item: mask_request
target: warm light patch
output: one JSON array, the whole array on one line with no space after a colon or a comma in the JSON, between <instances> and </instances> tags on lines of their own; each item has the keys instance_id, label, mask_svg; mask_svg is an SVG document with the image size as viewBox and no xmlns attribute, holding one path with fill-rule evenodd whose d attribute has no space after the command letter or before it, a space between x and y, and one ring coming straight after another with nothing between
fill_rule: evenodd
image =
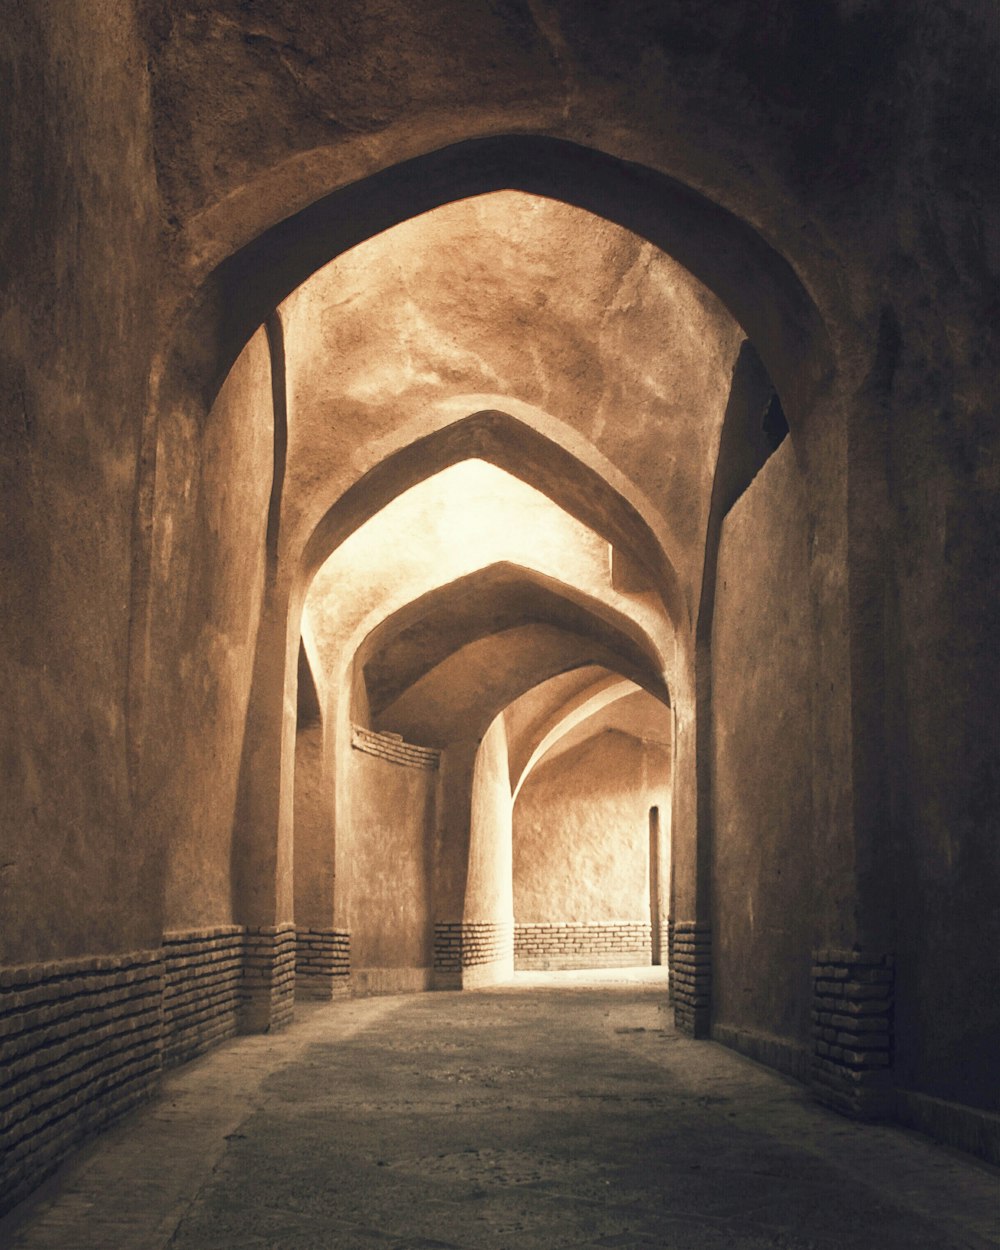
<instances>
[{"instance_id":1,"label":"warm light patch","mask_svg":"<svg viewBox=\"0 0 1000 1250\"><path fill-rule=\"evenodd\" d=\"M314 580L305 608L317 636L329 646L346 639L364 619L384 606L386 610L494 562L510 561L584 585L608 587L606 546L601 538L538 491L497 467L479 460L467 460L442 471L403 492L345 540L323 565Z\"/></svg>"}]
</instances>

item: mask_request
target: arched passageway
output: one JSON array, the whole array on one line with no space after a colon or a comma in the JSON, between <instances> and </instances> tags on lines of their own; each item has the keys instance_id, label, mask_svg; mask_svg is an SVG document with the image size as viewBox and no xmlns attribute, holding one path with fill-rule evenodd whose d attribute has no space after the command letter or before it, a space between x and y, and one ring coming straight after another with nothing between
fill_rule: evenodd
<instances>
[{"instance_id":1,"label":"arched passageway","mask_svg":"<svg viewBox=\"0 0 1000 1250\"><path fill-rule=\"evenodd\" d=\"M373 630L363 623L336 644L328 613L339 613L352 567L378 579L383 575L372 544L335 554L321 572L306 610L336 679L326 740L336 787L336 861L320 885L314 864L302 861L296 839L296 872L308 876L315 940L326 926L332 943L350 934L352 983L369 987L468 984L510 975L514 932L511 895L512 793L505 708L555 675L606 664L665 696L663 647L670 637L660 608L660 637L656 645L637 624L598 596L613 600L604 545L598 542L587 562L576 561L577 577L592 584L593 596L510 562L492 563L416 597L386 616L384 606L368 614L382 619ZM432 540L419 530L410 534L422 567L435 564ZM544 510L528 522L528 551L544 547ZM396 533L401 523L397 505L377 520L384 533ZM447 473L427 482L428 489L449 481ZM396 871L379 871L388 853ZM524 508L523 488L516 489L516 507ZM481 468L472 480L491 479Z\"/></svg>"},{"instance_id":2,"label":"arched passageway","mask_svg":"<svg viewBox=\"0 0 1000 1250\"><path fill-rule=\"evenodd\" d=\"M994 68L998 38L974 0L908 14L842 3L704 6L622 4L611 29L598 8L565 0L502 6L455 3L319 6L117 2L92 6L15 5L0 53L12 88L0 126L10 154L3 206L0 381L8 542L3 545L8 836L0 860L0 1020L13 1076L0 1086L6 1135L0 1201L15 1201L79 1139L155 1089L163 1071L236 1031L288 1023L305 927L295 842L309 827L325 873L345 884L329 836L340 820L329 770L351 724L374 736L476 725L454 772L470 855L441 892L454 925L493 921L457 905L490 876L471 836L474 795L539 791L574 754L603 753L531 690L503 667L520 654L549 692L588 702L582 671L597 665L670 695L671 960L677 1022L809 1081L816 1095L848 1114L896 1117L996 1158L998 998L977 954L997 941L995 614L989 574L996 543ZM456 599L426 639L417 627L373 658L374 714L363 672L328 663L308 598L328 560L417 485L473 458L536 488L590 535L566 562L497 549L435 581L401 580L384 599L353 582L351 649L409 603L500 561L527 571L537 617L489 634ZM454 693L496 677L488 723ZM512 813L484 804L497 829Z\"/></svg>"}]
</instances>

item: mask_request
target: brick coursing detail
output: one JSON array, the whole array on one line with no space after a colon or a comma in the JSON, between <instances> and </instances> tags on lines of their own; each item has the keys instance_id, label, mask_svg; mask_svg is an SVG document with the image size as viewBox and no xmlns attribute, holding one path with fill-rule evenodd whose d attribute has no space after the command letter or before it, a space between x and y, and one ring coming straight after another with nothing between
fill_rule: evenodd
<instances>
[{"instance_id":1,"label":"brick coursing detail","mask_svg":"<svg viewBox=\"0 0 1000 1250\"><path fill-rule=\"evenodd\" d=\"M0 970L0 1210L6 1210L33 1189L83 1139L150 1095L158 1081L162 1060L162 1028L163 966L159 949L23 966Z\"/></svg>"},{"instance_id":2,"label":"brick coursing detail","mask_svg":"<svg viewBox=\"0 0 1000 1250\"><path fill-rule=\"evenodd\" d=\"M678 920L674 925L670 971L676 1025L679 1030L697 1038L706 1037L709 1031L711 999L711 927L706 923Z\"/></svg>"},{"instance_id":3,"label":"brick coursing detail","mask_svg":"<svg viewBox=\"0 0 1000 1250\"><path fill-rule=\"evenodd\" d=\"M238 1030L246 934L241 926L226 926L217 928L165 933L163 941L164 984L163 1007L163 1061L165 1067L174 1066L201 1053L210 1046L235 1034Z\"/></svg>"},{"instance_id":4,"label":"brick coursing detail","mask_svg":"<svg viewBox=\"0 0 1000 1250\"><path fill-rule=\"evenodd\" d=\"M247 928L241 995L240 1027L244 1031L256 1032L280 1028L291 1020L294 1010L296 951L296 932L293 924Z\"/></svg>"},{"instance_id":5,"label":"brick coursing detail","mask_svg":"<svg viewBox=\"0 0 1000 1250\"><path fill-rule=\"evenodd\" d=\"M510 958L513 944L513 927L511 923L491 922L441 922L434 925L434 970L440 972L459 972L463 969L489 964Z\"/></svg>"},{"instance_id":6,"label":"brick coursing detail","mask_svg":"<svg viewBox=\"0 0 1000 1250\"><path fill-rule=\"evenodd\" d=\"M350 933L344 930L307 928L296 930L295 992L298 997L327 999L347 990L350 973Z\"/></svg>"},{"instance_id":7,"label":"brick coursing detail","mask_svg":"<svg viewBox=\"0 0 1000 1250\"><path fill-rule=\"evenodd\" d=\"M405 742L398 734L380 733L355 725L352 728L352 747L356 749L394 764L432 771L439 769L440 759L440 751Z\"/></svg>"},{"instance_id":8,"label":"brick coursing detail","mask_svg":"<svg viewBox=\"0 0 1000 1250\"><path fill-rule=\"evenodd\" d=\"M516 923L514 929L514 966L519 969L558 969L627 966L651 962L651 930L649 922L623 920L600 922L560 922Z\"/></svg>"},{"instance_id":9,"label":"brick coursing detail","mask_svg":"<svg viewBox=\"0 0 1000 1250\"><path fill-rule=\"evenodd\" d=\"M854 950L822 949L813 953L813 1037L812 1088L819 1101L854 1117L873 1118L890 1113L892 1092L894 957L888 953Z\"/></svg>"},{"instance_id":10,"label":"brick coursing detail","mask_svg":"<svg viewBox=\"0 0 1000 1250\"><path fill-rule=\"evenodd\" d=\"M297 941L293 925L256 929L227 926L164 934L160 949L0 969L0 1211L6 1210L34 1189L84 1137L107 1125L155 1090L163 1067L179 1064L238 1031L262 1031L288 1022L293 1012Z\"/></svg>"}]
</instances>

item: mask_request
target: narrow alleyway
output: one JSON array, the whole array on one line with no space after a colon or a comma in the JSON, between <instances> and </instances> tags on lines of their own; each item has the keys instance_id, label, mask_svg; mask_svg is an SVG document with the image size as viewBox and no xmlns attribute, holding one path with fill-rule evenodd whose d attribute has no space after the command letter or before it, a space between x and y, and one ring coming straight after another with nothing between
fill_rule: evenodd
<instances>
[{"instance_id":1,"label":"narrow alleyway","mask_svg":"<svg viewBox=\"0 0 1000 1250\"><path fill-rule=\"evenodd\" d=\"M534 976L500 989L351 1000L299 1008L295 1023L282 1034L238 1038L166 1078L161 1098L86 1148L29 1204L0 1224L0 1244L15 1250L223 1250L265 1247L299 1250L423 1247L536 1250L607 1247L934 1250L997 1245L997 1173L904 1130L856 1125L810 1103L805 1090L715 1044L691 1041L673 1031L662 984L650 969L643 979Z\"/></svg>"}]
</instances>

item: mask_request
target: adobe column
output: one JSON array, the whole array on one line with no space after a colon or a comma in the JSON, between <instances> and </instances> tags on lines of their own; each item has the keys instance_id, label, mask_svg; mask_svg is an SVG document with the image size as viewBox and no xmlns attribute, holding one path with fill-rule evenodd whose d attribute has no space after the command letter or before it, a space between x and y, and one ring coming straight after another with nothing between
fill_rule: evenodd
<instances>
[{"instance_id":1,"label":"adobe column","mask_svg":"<svg viewBox=\"0 0 1000 1250\"><path fill-rule=\"evenodd\" d=\"M699 819L697 755L697 732L707 732L707 727L696 726L691 700L677 692L674 719L674 768L671 873L671 913L668 934L671 991L677 1029L696 1038L707 1038L710 1027L712 966L711 926L709 916L710 847L706 829L702 828Z\"/></svg>"},{"instance_id":2,"label":"adobe column","mask_svg":"<svg viewBox=\"0 0 1000 1250\"><path fill-rule=\"evenodd\" d=\"M234 910L246 937L239 1026L243 1032L264 1032L289 1022L294 1008L296 937L293 920L292 837L297 653L299 613L281 588L269 585L262 614L244 748L239 800L233 843Z\"/></svg>"}]
</instances>

